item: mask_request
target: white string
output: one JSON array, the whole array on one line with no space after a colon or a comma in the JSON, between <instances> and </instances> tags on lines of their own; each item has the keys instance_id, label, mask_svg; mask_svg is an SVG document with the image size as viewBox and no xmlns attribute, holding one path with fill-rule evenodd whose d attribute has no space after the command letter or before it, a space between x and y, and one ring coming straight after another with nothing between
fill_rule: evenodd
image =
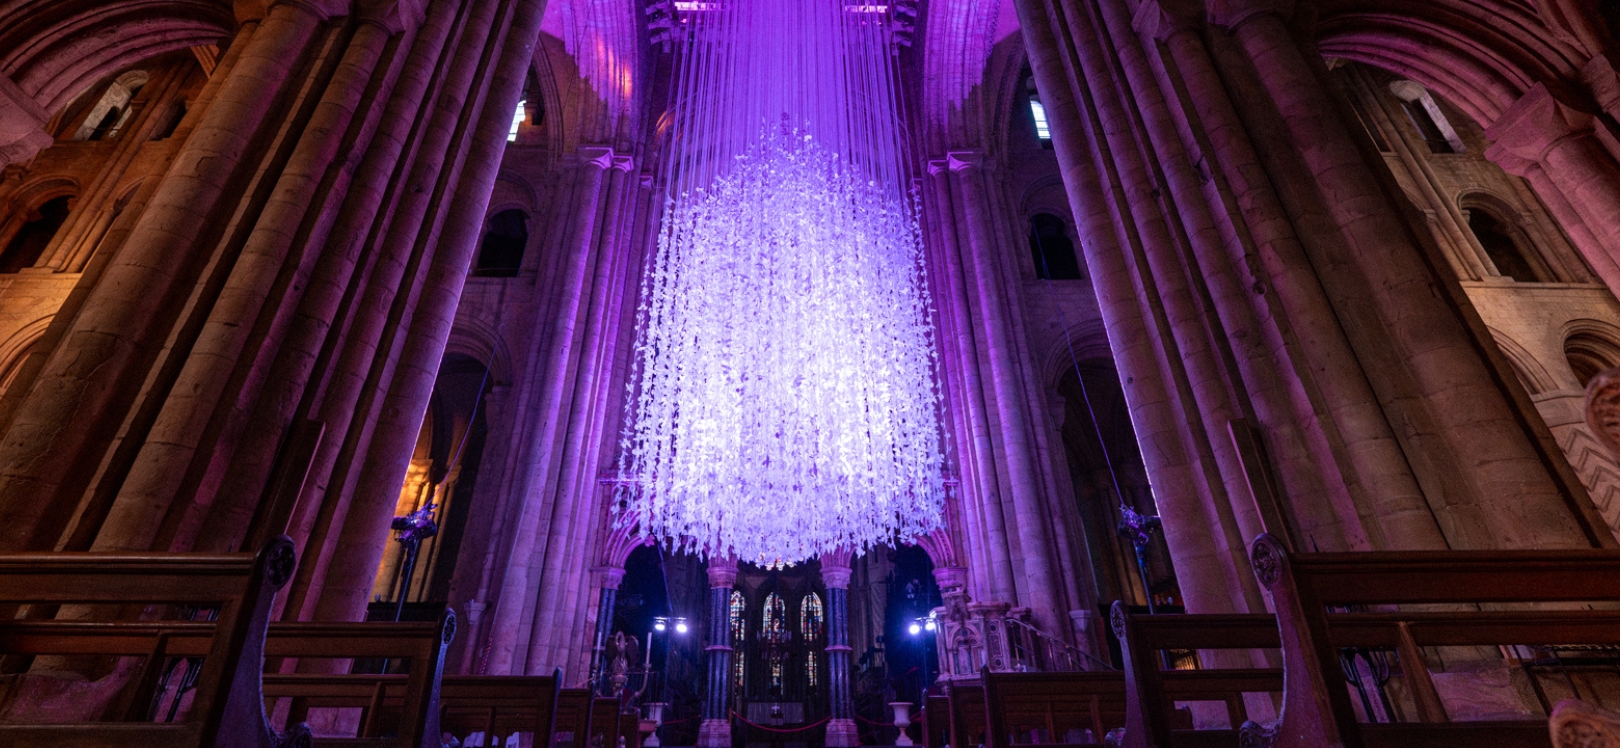
<instances>
[{"instance_id":1,"label":"white string","mask_svg":"<svg viewBox=\"0 0 1620 748\"><path fill-rule=\"evenodd\" d=\"M931 306L923 275L921 245L889 48L890 11L867 0L724 0L687 12L669 154L670 189L657 253L644 279L636 366L621 450L621 520L692 552L792 563L830 550L912 540L941 526L945 489Z\"/></svg>"}]
</instances>

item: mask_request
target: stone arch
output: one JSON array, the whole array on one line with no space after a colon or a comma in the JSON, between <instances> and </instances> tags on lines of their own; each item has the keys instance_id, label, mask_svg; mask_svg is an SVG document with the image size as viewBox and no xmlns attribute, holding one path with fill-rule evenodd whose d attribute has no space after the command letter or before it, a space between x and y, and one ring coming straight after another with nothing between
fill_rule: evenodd
<instances>
[{"instance_id":1,"label":"stone arch","mask_svg":"<svg viewBox=\"0 0 1620 748\"><path fill-rule=\"evenodd\" d=\"M232 4L229 0L146 0L142 2L107 3L94 0L24 0L23 6L7 10L10 18L40 19L38 23L0 25L0 59L0 74L9 77L23 92L33 97L44 111L54 113L101 80L152 57L197 46L217 44L238 28Z\"/></svg>"},{"instance_id":2,"label":"stone arch","mask_svg":"<svg viewBox=\"0 0 1620 748\"><path fill-rule=\"evenodd\" d=\"M1074 367L1076 361L1083 362L1096 359L1112 359L1113 355L1104 323L1101 319L1089 319L1072 324L1066 331L1066 336L1054 342L1043 358L1043 380L1049 388L1056 388L1059 383ZM1072 356L1070 347L1072 341Z\"/></svg>"},{"instance_id":3,"label":"stone arch","mask_svg":"<svg viewBox=\"0 0 1620 748\"><path fill-rule=\"evenodd\" d=\"M1604 370L1620 366L1620 329L1609 323L1593 319L1576 319L1566 324L1562 331L1563 348L1569 368L1575 379L1583 387L1597 374Z\"/></svg>"},{"instance_id":4,"label":"stone arch","mask_svg":"<svg viewBox=\"0 0 1620 748\"><path fill-rule=\"evenodd\" d=\"M1533 396L1559 389L1557 379L1540 364L1532 353L1509 336L1494 328L1488 328L1493 339L1530 395Z\"/></svg>"},{"instance_id":5,"label":"stone arch","mask_svg":"<svg viewBox=\"0 0 1620 748\"><path fill-rule=\"evenodd\" d=\"M18 267L33 266L43 255L44 246L36 236L34 240L23 239L22 234L26 231L37 231L38 221L49 221L56 224L49 228L51 236L44 238L44 243L48 243L65 222L71 210L74 198L80 193L80 184L68 176L51 175L39 178L17 190L0 215L0 253L4 253L6 263L14 262L10 256L14 242L20 239L32 245L33 259L24 259ZM31 223L37 228L29 229ZM43 215L48 210L52 215Z\"/></svg>"},{"instance_id":6,"label":"stone arch","mask_svg":"<svg viewBox=\"0 0 1620 748\"><path fill-rule=\"evenodd\" d=\"M1500 0L1442 0L1419 4L1388 0L1346 3L1320 15L1315 27L1319 50L1325 55L1353 60L1394 72L1418 82L1469 115L1481 126L1488 126L1538 82L1560 87L1559 82L1579 80L1580 68L1591 55L1570 37L1550 29L1532 6Z\"/></svg>"},{"instance_id":7,"label":"stone arch","mask_svg":"<svg viewBox=\"0 0 1620 748\"><path fill-rule=\"evenodd\" d=\"M1529 217L1509 201L1484 190L1472 190L1458 196L1457 203L1467 221L1467 226L1482 250L1500 275L1522 281L1552 282L1561 280L1545 256L1544 250L1524 227Z\"/></svg>"},{"instance_id":8,"label":"stone arch","mask_svg":"<svg viewBox=\"0 0 1620 748\"><path fill-rule=\"evenodd\" d=\"M0 395L9 388L38 341L42 338L54 316L49 315L40 318L22 327L0 344Z\"/></svg>"},{"instance_id":9,"label":"stone arch","mask_svg":"<svg viewBox=\"0 0 1620 748\"><path fill-rule=\"evenodd\" d=\"M446 347L446 354L460 354L482 362L488 369L492 386L503 386L512 384L512 368L510 351L497 329L482 320L459 317L450 332Z\"/></svg>"}]
</instances>

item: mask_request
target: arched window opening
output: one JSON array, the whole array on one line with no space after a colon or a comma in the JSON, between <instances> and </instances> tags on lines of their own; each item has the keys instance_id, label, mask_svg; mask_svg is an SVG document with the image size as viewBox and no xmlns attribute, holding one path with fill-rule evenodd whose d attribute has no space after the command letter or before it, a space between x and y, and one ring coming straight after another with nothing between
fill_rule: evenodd
<instances>
[{"instance_id":1,"label":"arched window opening","mask_svg":"<svg viewBox=\"0 0 1620 748\"><path fill-rule=\"evenodd\" d=\"M1047 114L1031 72L1027 70L1024 73L1024 89L1027 100L1032 130L1041 146L1048 149L1052 147L1050 123Z\"/></svg>"},{"instance_id":2,"label":"arched window opening","mask_svg":"<svg viewBox=\"0 0 1620 748\"><path fill-rule=\"evenodd\" d=\"M18 231L0 254L0 273L15 273L24 268L32 267L37 264L43 252L64 223L68 215L70 196L61 196L43 203Z\"/></svg>"},{"instance_id":3,"label":"arched window opening","mask_svg":"<svg viewBox=\"0 0 1620 748\"><path fill-rule=\"evenodd\" d=\"M1620 345L1608 337L1590 332L1575 332L1567 338L1564 345L1567 362L1578 381L1584 388L1597 374L1620 365Z\"/></svg>"},{"instance_id":4,"label":"arched window opening","mask_svg":"<svg viewBox=\"0 0 1620 748\"><path fill-rule=\"evenodd\" d=\"M821 599L818 594L811 592L803 598L801 605L800 626L801 635L808 646L820 641L824 631L825 613ZM812 652L806 657L807 667L807 685L812 689L817 688L819 683L819 662Z\"/></svg>"},{"instance_id":5,"label":"arched window opening","mask_svg":"<svg viewBox=\"0 0 1620 748\"><path fill-rule=\"evenodd\" d=\"M1389 87L1399 100L1408 119L1432 153L1439 154L1461 153L1465 150L1460 137L1450 123L1431 94L1419 84L1406 80L1391 82Z\"/></svg>"},{"instance_id":6,"label":"arched window opening","mask_svg":"<svg viewBox=\"0 0 1620 748\"><path fill-rule=\"evenodd\" d=\"M746 668L743 646L746 642L745 627L746 600L741 590L733 590L730 597L729 608L729 626L731 634L731 645L734 651L733 658L733 675L735 688L741 689L744 685Z\"/></svg>"},{"instance_id":7,"label":"arched window opening","mask_svg":"<svg viewBox=\"0 0 1620 748\"><path fill-rule=\"evenodd\" d=\"M1529 257L1507 224L1488 211L1476 208L1468 210L1468 226L1495 267L1498 274L1522 282L1546 282L1550 280Z\"/></svg>"},{"instance_id":8,"label":"arched window opening","mask_svg":"<svg viewBox=\"0 0 1620 748\"><path fill-rule=\"evenodd\" d=\"M1068 237L1065 223L1058 217L1043 213L1032 217L1029 241L1037 275L1039 279L1062 280L1077 280L1083 278L1076 256L1073 243Z\"/></svg>"},{"instance_id":9,"label":"arched window opening","mask_svg":"<svg viewBox=\"0 0 1620 748\"><path fill-rule=\"evenodd\" d=\"M79 141L113 140L131 116L130 103L150 78L145 71L136 70L125 73L109 84L95 105L91 108L70 140Z\"/></svg>"},{"instance_id":10,"label":"arched window opening","mask_svg":"<svg viewBox=\"0 0 1620 748\"><path fill-rule=\"evenodd\" d=\"M772 592L765 600L762 612L760 637L763 642L785 643L791 634L786 622L787 614L785 602L779 594ZM773 657L769 659L768 678L768 685L773 693L780 693L783 685L783 663L781 657Z\"/></svg>"},{"instance_id":11,"label":"arched window opening","mask_svg":"<svg viewBox=\"0 0 1620 748\"><path fill-rule=\"evenodd\" d=\"M520 270L529 235L527 227L528 216L523 210L511 209L496 214L489 219L487 232L484 236L474 271L475 275L485 277L515 277Z\"/></svg>"}]
</instances>

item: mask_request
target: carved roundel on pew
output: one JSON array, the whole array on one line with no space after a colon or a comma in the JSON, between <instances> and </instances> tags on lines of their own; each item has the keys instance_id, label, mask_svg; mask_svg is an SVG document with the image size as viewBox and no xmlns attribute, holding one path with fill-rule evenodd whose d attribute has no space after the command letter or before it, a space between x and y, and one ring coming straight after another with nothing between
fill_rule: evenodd
<instances>
[{"instance_id":1,"label":"carved roundel on pew","mask_svg":"<svg viewBox=\"0 0 1620 748\"><path fill-rule=\"evenodd\" d=\"M442 638L443 644L448 645L453 642L457 631L457 617L453 610L447 609L445 613L445 621Z\"/></svg>"},{"instance_id":2,"label":"carved roundel on pew","mask_svg":"<svg viewBox=\"0 0 1620 748\"><path fill-rule=\"evenodd\" d=\"M271 541L265 552L267 553L266 568L267 580L273 589L279 589L290 581L296 569L296 554L290 538L283 536L279 536Z\"/></svg>"},{"instance_id":3,"label":"carved roundel on pew","mask_svg":"<svg viewBox=\"0 0 1620 748\"><path fill-rule=\"evenodd\" d=\"M1262 534L1254 542L1252 553L1252 563L1257 579L1267 588L1273 587L1281 577L1283 567L1286 562L1286 552L1278 539L1268 534Z\"/></svg>"},{"instance_id":4,"label":"carved roundel on pew","mask_svg":"<svg viewBox=\"0 0 1620 748\"><path fill-rule=\"evenodd\" d=\"M1122 641L1126 639L1126 614L1122 601L1115 601L1110 610L1110 625L1116 637Z\"/></svg>"}]
</instances>

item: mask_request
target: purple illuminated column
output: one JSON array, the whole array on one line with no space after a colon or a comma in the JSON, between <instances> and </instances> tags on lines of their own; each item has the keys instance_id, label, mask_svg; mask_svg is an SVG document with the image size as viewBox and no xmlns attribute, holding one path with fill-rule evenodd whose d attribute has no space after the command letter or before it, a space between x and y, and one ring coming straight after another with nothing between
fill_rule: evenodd
<instances>
[{"instance_id":1,"label":"purple illuminated column","mask_svg":"<svg viewBox=\"0 0 1620 748\"><path fill-rule=\"evenodd\" d=\"M710 585L709 644L706 648L708 669L706 693L697 744L698 748L729 748L732 743L729 715L732 655L729 607L730 595L737 576L737 560L733 558L710 558L707 571Z\"/></svg>"},{"instance_id":2,"label":"purple illuminated column","mask_svg":"<svg viewBox=\"0 0 1620 748\"><path fill-rule=\"evenodd\" d=\"M848 642L848 588L852 573L850 551L840 550L821 556L821 572L827 595L827 653L831 718L827 727L825 743L829 748L859 746L850 679L852 649Z\"/></svg>"}]
</instances>

